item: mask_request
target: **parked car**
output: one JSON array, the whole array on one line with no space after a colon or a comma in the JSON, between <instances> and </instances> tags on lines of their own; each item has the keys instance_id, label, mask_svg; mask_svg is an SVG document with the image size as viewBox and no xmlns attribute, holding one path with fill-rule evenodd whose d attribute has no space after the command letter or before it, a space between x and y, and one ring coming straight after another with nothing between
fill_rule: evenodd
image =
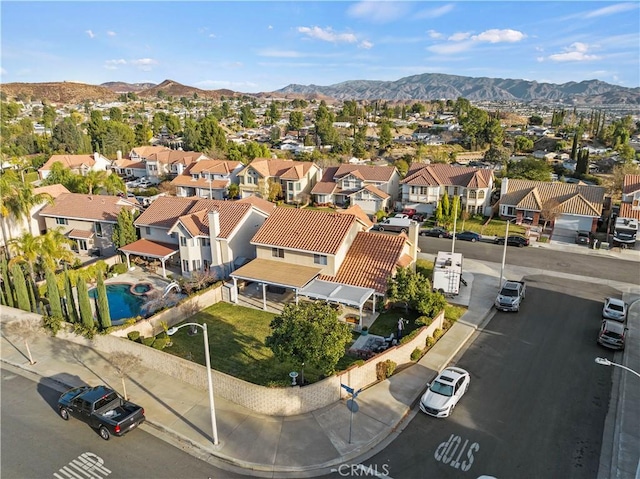
<instances>
[{"instance_id":1,"label":"parked car","mask_svg":"<svg viewBox=\"0 0 640 479\"><path fill-rule=\"evenodd\" d=\"M470 382L470 375L466 370L456 367L448 367L440 373L432 383L428 385L427 391L425 392L420 401L420 409L425 413L432 416L441 418L448 417L452 412L459 401L468 389Z\"/></svg>"},{"instance_id":2,"label":"parked car","mask_svg":"<svg viewBox=\"0 0 640 479\"><path fill-rule=\"evenodd\" d=\"M381 232L384 231L398 232L407 233L411 224L411 220L409 218L397 217L390 217L392 218L387 218L374 226L374 228Z\"/></svg>"},{"instance_id":3,"label":"parked car","mask_svg":"<svg viewBox=\"0 0 640 479\"><path fill-rule=\"evenodd\" d=\"M603 320L602 323L597 340L598 344L608 348L619 350L623 350L625 346L625 337L627 329L623 323L611 320Z\"/></svg>"},{"instance_id":4,"label":"parked car","mask_svg":"<svg viewBox=\"0 0 640 479\"><path fill-rule=\"evenodd\" d=\"M475 232L469 231L461 231L463 232L456 233L456 238L462 240L474 242L480 241L483 237L481 235Z\"/></svg>"},{"instance_id":5,"label":"parked car","mask_svg":"<svg viewBox=\"0 0 640 479\"><path fill-rule=\"evenodd\" d=\"M507 246L513 246L522 247L529 246L530 242L529 239L521 236L513 235L515 236L507 236ZM494 241L494 243L504 245L505 241L505 237L497 237Z\"/></svg>"},{"instance_id":6,"label":"parked car","mask_svg":"<svg viewBox=\"0 0 640 479\"><path fill-rule=\"evenodd\" d=\"M628 308L626 303L620 299L607 297L604 302L602 313L602 319L610 319L623 322L627 319L627 312Z\"/></svg>"},{"instance_id":7,"label":"parked car","mask_svg":"<svg viewBox=\"0 0 640 479\"><path fill-rule=\"evenodd\" d=\"M591 241L590 236L590 232L588 231L578 231L576 234L575 239L575 243L578 244L584 244L589 245Z\"/></svg>"},{"instance_id":8,"label":"parked car","mask_svg":"<svg viewBox=\"0 0 640 479\"><path fill-rule=\"evenodd\" d=\"M440 227L433 227L435 228L421 230L419 233L422 236L426 236L442 238L451 238L454 236L445 229Z\"/></svg>"}]
</instances>

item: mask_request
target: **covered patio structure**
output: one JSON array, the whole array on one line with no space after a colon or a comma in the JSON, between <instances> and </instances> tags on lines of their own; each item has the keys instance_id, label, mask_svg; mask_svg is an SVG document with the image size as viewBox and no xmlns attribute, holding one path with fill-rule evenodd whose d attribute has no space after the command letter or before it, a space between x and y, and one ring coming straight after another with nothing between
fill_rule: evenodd
<instances>
[{"instance_id":1,"label":"covered patio structure","mask_svg":"<svg viewBox=\"0 0 640 479\"><path fill-rule=\"evenodd\" d=\"M120 248L118 250L125 254L128 268L129 270L131 268L130 257L131 254L148 258L159 259L162 265L162 272L163 278L166 278L166 270L165 263L169 258L179 252L179 246L172 244L158 242L145 239L141 239Z\"/></svg>"}]
</instances>

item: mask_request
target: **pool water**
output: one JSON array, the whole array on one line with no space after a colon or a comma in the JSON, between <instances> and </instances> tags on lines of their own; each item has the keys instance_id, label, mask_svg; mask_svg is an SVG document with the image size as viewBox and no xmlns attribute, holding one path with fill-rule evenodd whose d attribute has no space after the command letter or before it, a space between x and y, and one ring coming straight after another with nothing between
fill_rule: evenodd
<instances>
[{"instance_id":1,"label":"pool water","mask_svg":"<svg viewBox=\"0 0 640 479\"><path fill-rule=\"evenodd\" d=\"M147 300L145 295L141 291L137 294L132 294L131 289L132 285L124 283L106 284L106 290L111 320L113 325L118 325L123 324L126 319L140 315L144 304ZM92 299L96 297L98 291L94 288L89 291L89 295ZM148 284L142 286L146 286L150 288Z\"/></svg>"},{"instance_id":2,"label":"pool water","mask_svg":"<svg viewBox=\"0 0 640 479\"><path fill-rule=\"evenodd\" d=\"M147 293L151 290L152 286L148 283L138 283L131 288L135 294L143 294Z\"/></svg>"}]
</instances>

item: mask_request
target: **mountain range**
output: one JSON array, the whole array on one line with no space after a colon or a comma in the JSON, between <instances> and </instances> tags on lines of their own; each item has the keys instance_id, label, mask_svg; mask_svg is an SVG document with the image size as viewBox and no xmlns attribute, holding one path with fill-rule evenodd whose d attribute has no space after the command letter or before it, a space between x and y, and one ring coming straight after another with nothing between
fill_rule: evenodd
<instances>
[{"instance_id":1,"label":"mountain range","mask_svg":"<svg viewBox=\"0 0 640 479\"><path fill-rule=\"evenodd\" d=\"M472 101L555 102L572 105L640 105L640 88L628 88L610 84L597 80L556 84L514 79L479 78L430 73L405 77L395 81L352 80L328 86L291 84L277 91L247 94L226 90L205 90L181 84L172 80L166 80L159 84L147 83L108 82L100 85L93 85L71 82L31 83L9 83L0 85L3 93L9 98L17 98L21 96L58 103L79 103L85 101L115 101L121 93L133 92L141 98L156 98L163 96L215 99L244 96L264 98L273 97L346 100L381 100L406 102L424 100L456 99L462 97Z\"/></svg>"}]
</instances>

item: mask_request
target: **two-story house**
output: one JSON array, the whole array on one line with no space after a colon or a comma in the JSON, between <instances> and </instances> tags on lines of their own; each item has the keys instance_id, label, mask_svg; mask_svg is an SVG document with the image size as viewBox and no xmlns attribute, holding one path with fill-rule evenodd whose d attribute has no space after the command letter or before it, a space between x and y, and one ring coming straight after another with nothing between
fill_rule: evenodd
<instances>
[{"instance_id":1,"label":"two-story house","mask_svg":"<svg viewBox=\"0 0 640 479\"><path fill-rule=\"evenodd\" d=\"M250 245L250 240L276 206L259 198L248 198L236 201L222 201L197 198L160 197L149 206L136 220L134 224L139 229L141 239L119 249L129 258L131 254L160 260L165 274L165 264L179 266L183 276L189 276L196 271L214 271L222 278L227 276L238 264L255 257L255 248Z\"/></svg>"},{"instance_id":2,"label":"two-story house","mask_svg":"<svg viewBox=\"0 0 640 479\"><path fill-rule=\"evenodd\" d=\"M314 201L319 204L334 204L340 206L348 204L360 206L365 213L371 215L381 210L385 211L392 207L394 202L398 200L400 175L394 166L380 166L348 164L344 164L337 167L330 167L326 169L321 180L315 185L311 191Z\"/></svg>"},{"instance_id":3,"label":"two-story house","mask_svg":"<svg viewBox=\"0 0 640 479\"><path fill-rule=\"evenodd\" d=\"M46 229L60 228L61 232L76 242L77 249L80 254L86 254L91 250L97 248L102 256L114 254L115 250L112 240L113 229L119 213L123 208L127 208L133 213L141 208L136 202L116 196L95 195L71 193L62 193L55 198L53 204L45 206L39 214L44 220Z\"/></svg>"},{"instance_id":4,"label":"two-story house","mask_svg":"<svg viewBox=\"0 0 640 479\"><path fill-rule=\"evenodd\" d=\"M66 169L68 169L77 174L86 175L88 171L107 171L111 169L111 161L99 153L92 154L70 155L52 155L49 159L38 171L40 179L45 179L50 175L53 164L60 163Z\"/></svg>"},{"instance_id":5,"label":"two-story house","mask_svg":"<svg viewBox=\"0 0 640 479\"><path fill-rule=\"evenodd\" d=\"M173 177L183 174L186 169L193 163L203 159L208 159L208 157L200 152L167 149L152 153L146 156L145 163L146 164L147 176L152 183L159 183L163 177L167 175Z\"/></svg>"},{"instance_id":6,"label":"two-story house","mask_svg":"<svg viewBox=\"0 0 640 479\"><path fill-rule=\"evenodd\" d=\"M632 218L640 220L640 175L633 175L627 174L623 180L622 201L620 205L619 217L624 218Z\"/></svg>"},{"instance_id":7,"label":"two-story house","mask_svg":"<svg viewBox=\"0 0 640 479\"><path fill-rule=\"evenodd\" d=\"M235 161L208 159L202 159L190 165L183 173L172 180L170 183L176 187L176 196L182 197L199 196L197 197L223 200L227 195L227 190L230 184L238 182L237 176L239 171L243 169L243 163Z\"/></svg>"},{"instance_id":8,"label":"two-story house","mask_svg":"<svg viewBox=\"0 0 640 479\"><path fill-rule=\"evenodd\" d=\"M288 203L304 203L310 198L310 194L313 187L321 177L321 169L313 163L290 160L263 158L256 158L238 173L240 197L244 197L255 195L265 198L268 196L271 182L280 184L284 201Z\"/></svg>"},{"instance_id":9,"label":"two-story house","mask_svg":"<svg viewBox=\"0 0 640 479\"><path fill-rule=\"evenodd\" d=\"M487 216L491 215L491 194L494 184L494 178L493 171L488 169L449 165L445 164L431 164L415 163L410 168L405 178L401 181L402 201L403 205L411 205L419 212L429 214L434 213L438 203L444 195L453 196L461 196L461 208L472 215L477 214Z\"/></svg>"},{"instance_id":10,"label":"two-story house","mask_svg":"<svg viewBox=\"0 0 640 479\"><path fill-rule=\"evenodd\" d=\"M362 318L362 309L369 300L375 312L375 297L385 297L388 278L394 276L397 266L412 267L417 257L418 223L411 228L409 235L392 235L369 231L372 226L371 222L360 208L356 206L341 212L332 212L282 207L276 208L250 242L256 247L256 258L230 274L237 289L239 282L256 283L262 286L264 299L268 289L276 291L289 289L294 291L296 296L304 296L347 305L359 309Z\"/></svg>"}]
</instances>

